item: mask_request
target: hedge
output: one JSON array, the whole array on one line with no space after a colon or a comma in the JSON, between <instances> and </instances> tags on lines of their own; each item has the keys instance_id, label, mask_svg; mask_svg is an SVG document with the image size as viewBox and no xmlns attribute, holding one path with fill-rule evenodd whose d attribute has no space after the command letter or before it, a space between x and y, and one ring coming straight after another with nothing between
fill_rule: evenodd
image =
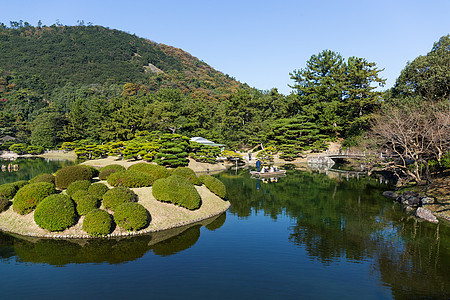
<instances>
[{"instance_id":1,"label":"hedge","mask_svg":"<svg viewBox=\"0 0 450 300\"><path fill-rule=\"evenodd\" d=\"M109 190L108 186L107 186L103 183L93 183L95 184L91 184L88 189L88 192L93 195L99 199L102 199L103 195Z\"/></svg>"},{"instance_id":2,"label":"hedge","mask_svg":"<svg viewBox=\"0 0 450 300\"><path fill-rule=\"evenodd\" d=\"M216 178L209 175L201 175L199 178L206 187L212 192L218 196L223 199L226 197L226 188L224 184L219 180Z\"/></svg>"},{"instance_id":3,"label":"hedge","mask_svg":"<svg viewBox=\"0 0 450 300\"><path fill-rule=\"evenodd\" d=\"M2 212L6 210L10 203L9 199L8 199L4 197L0 196L0 212Z\"/></svg>"},{"instance_id":4,"label":"hedge","mask_svg":"<svg viewBox=\"0 0 450 300\"><path fill-rule=\"evenodd\" d=\"M158 179L162 178L166 178L171 175L170 174L169 170L164 167L164 166L152 164L144 163L136 163L138 164L131 165L128 169L128 170L132 170L139 171L147 173L151 176L151 184Z\"/></svg>"},{"instance_id":5,"label":"hedge","mask_svg":"<svg viewBox=\"0 0 450 300\"><path fill-rule=\"evenodd\" d=\"M178 175L184 177L188 179L195 185L201 185L202 183L193 170L187 167L178 167L178 168L171 170L171 175Z\"/></svg>"},{"instance_id":6,"label":"hedge","mask_svg":"<svg viewBox=\"0 0 450 300\"><path fill-rule=\"evenodd\" d=\"M36 183L32 183L24 186L18 190L14 198L13 205L14 211L22 215L24 215L32 211L43 199L52 194L56 193L55 187L53 184L46 182L40 182Z\"/></svg>"},{"instance_id":7,"label":"hedge","mask_svg":"<svg viewBox=\"0 0 450 300\"><path fill-rule=\"evenodd\" d=\"M113 222L112 218L110 214L103 210L98 209L94 209L87 213L83 221L82 229L90 235L93 236L102 236L106 235L110 233L113 226Z\"/></svg>"},{"instance_id":8,"label":"hedge","mask_svg":"<svg viewBox=\"0 0 450 300\"><path fill-rule=\"evenodd\" d=\"M55 176L52 174L48 174L44 173L44 174L37 175L37 176L29 180L29 183L44 182L48 182L54 184L55 184Z\"/></svg>"},{"instance_id":9,"label":"hedge","mask_svg":"<svg viewBox=\"0 0 450 300\"><path fill-rule=\"evenodd\" d=\"M92 177L92 178L100 176L99 175L99 170L96 168L92 166L88 165L79 165L86 168L90 170Z\"/></svg>"},{"instance_id":10,"label":"hedge","mask_svg":"<svg viewBox=\"0 0 450 300\"><path fill-rule=\"evenodd\" d=\"M94 209L97 209L99 205L99 198L91 194L87 191L83 190L79 190L73 194L72 198L76 205L76 209L78 214L81 215L85 215Z\"/></svg>"},{"instance_id":11,"label":"hedge","mask_svg":"<svg viewBox=\"0 0 450 300\"><path fill-rule=\"evenodd\" d=\"M123 186L132 188L141 187L146 187L151 186L153 181L151 175L140 171L132 170L126 170L124 171L116 172L107 177L107 182L112 186Z\"/></svg>"},{"instance_id":12,"label":"hedge","mask_svg":"<svg viewBox=\"0 0 450 300\"><path fill-rule=\"evenodd\" d=\"M102 200L102 201L104 208L110 209L114 211L115 211L116 207L120 205L121 204L131 202L136 202L137 200L137 195L131 190L125 187L116 187L112 189L111 189L104 194Z\"/></svg>"},{"instance_id":13,"label":"hedge","mask_svg":"<svg viewBox=\"0 0 450 300\"><path fill-rule=\"evenodd\" d=\"M14 184L10 183L8 183L0 185L0 196L9 200L14 198L15 195L18 190L18 189Z\"/></svg>"},{"instance_id":14,"label":"hedge","mask_svg":"<svg viewBox=\"0 0 450 300\"><path fill-rule=\"evenodd\" d=\"M24 186L28 184L29 184L29 182L25 180L20 180L22 181L18 181L10 184L14 185L17 189L18 190Z\"/></svg>"},{"instance_id":15,"label":"hedge","mask_svg":"<svg viewBox=\"0 0 450 300\"><path fill-rule=\"evenodd\" d=\"M198 209L201 205L201 198L194 185L187 178L177 175L173 175L167 178L160 179L154 182L152 190L153 196L159 201L172 203L179 206L192 210Z\"/></svg>"},{"instance_id":16,"label":"hedge","mask_svg":"<svg viewBox=\"0 0 450 300\"><path fill-rule=\"evenodd\" d=\"M68 166L63 168L58 171L57 170L55 181L56 187L60 189L65 189L73 182L80 180L86 180L91 181L92 177L92 175L91 171L87 168L83 166L78 165L76 166Z\"/></svg>"},{"instance_id":17,"label":"hedge","mask_svg":"<svg viewBox=\"0 0 450 300\"><path fill-rule=\"evenodd\" d=\"M124 171L126 170L126 168L120 165L116 164L111 164L101 168L98 176L100 180L106 180L109 175L115 172Z\"/></svg>"},{"instance_id":18,"label":"hedge","mask_svg":"<svg viewBox=\"0 0 450 300\"><path fill-rule=\"evenodd\" d=\"M147 226L150 220L148 211L141 205L137 203L123 203L117 207L114 216L114 220L117 225L121 228L125 230L132 231L136 231L141 229Z\"/></svg>"},{"instance_id":19,"label":"hedge","mask_svg":"<svg viewBox=\"0 0 450 300\"><path fill-rule=\"evenodd\" d=\"M58 194L51 195L42 200L36 208L34 215L34 219L37 225L42 228L51 231L61 231L75 224L77 216L75 211L75 207L73 202L68 195Z\"/></svg>"},{"instance_id":20,"label":"hedge","mask_svg":"<svg viewBox=\"0 0 450 300\"><path fill-rule=\"evenodd\" d=\"M70 196L72 196L76 191L83 190L87 191L89 187L91 184L91 182L87 180L78 180L71 183L70 184L67 188L67 189L66 193Z\"/></svg>"}]
</instances>

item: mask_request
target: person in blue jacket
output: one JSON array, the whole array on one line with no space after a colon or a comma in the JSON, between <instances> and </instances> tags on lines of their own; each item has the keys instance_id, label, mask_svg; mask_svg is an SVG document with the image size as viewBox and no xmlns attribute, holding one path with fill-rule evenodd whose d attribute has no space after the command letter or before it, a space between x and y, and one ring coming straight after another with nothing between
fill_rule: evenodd
<instances>
[{"instance_id":1,"label":"person in blue jacket","mask_svg":"<svg viewBox=\"0 0 450 300\"><path fill-rule=\"evenodd\" d=\"M257 172L261 171L260 170L261 164L262 164L260 160L258 159L256 162Z\"/></svg>"}]
</instances>

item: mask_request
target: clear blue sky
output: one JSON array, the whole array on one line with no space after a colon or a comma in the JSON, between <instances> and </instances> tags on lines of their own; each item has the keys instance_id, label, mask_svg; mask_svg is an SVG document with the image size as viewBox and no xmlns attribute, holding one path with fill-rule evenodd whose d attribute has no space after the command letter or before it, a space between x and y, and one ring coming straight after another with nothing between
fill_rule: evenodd
<instances>
[{"instance_id":1,"label":"clear blue sky","mask_svg":"<svg viewBox=\"0 0 450 300\"><path fill-rule=\"evenodd\" d=\"M450 0L399 0L358 1L336 0L297 1L231 0L224 1L206 0L147 1L85 0L21 0L7 1L1 0L0 21L9 25L9 21L24 20L35 26L40 19L46 25L53 25L57 20L66 25L76 25L78 20L128 32L154 41L183 49L220 71L261 90L276 88L285 95L292 91L287 85L293 83L288 74L296 69L304 69L306 61L313 55L327 49L338 52L345 58L352 56L363 57L385 70L380 74L387 79L387 87L391 87L408 61L427 53L439 38L450 33Z\"/></svg>"}]
</instances>

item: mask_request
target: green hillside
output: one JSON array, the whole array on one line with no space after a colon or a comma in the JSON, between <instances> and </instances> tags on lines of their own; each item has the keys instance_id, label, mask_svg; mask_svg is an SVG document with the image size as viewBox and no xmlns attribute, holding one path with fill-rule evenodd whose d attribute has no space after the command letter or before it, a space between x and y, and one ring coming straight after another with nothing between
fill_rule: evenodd
<instances>
[{"instance_id":1,"label":"green hillside","mask_svg":"<svg viewBox=\"0 0 450 300\"><path fill-rule=\"evenodd\" d=\"M39 80L45 83L45 92L49 92L56 87L63 86L68 82L75 84L104 84L105 82L123 84L129 82L145 84L154 89L167 86L176 87L190 91L201 89L213 90L218 89L225 93L228 88L241 85L231 78L215 70L203 62L180 49L153 42L122 31L110 29L99 26L51 26L35 27L27 25L17 25L11 29L4 26L0 28L0 68L5 71L9 71L21 76L27 86Z\"/></svg>"}]
</instances>

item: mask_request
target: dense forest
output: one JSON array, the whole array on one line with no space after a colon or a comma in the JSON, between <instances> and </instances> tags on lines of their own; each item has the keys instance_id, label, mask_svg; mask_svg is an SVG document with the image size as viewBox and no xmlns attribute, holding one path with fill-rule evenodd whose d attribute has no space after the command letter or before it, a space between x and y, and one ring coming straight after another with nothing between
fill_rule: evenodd
<instances>
[{"instance_id":1,"label":"dense forest","mask_svg":"<svg viewBox=\"0 0 450 300\"><path fill-rule=\"evenodd\" d=\"M304 69L296 69L289 74L292 80L291 95L282 95L275 89L263 91L252 88L220 72L180 49L150 41L125 32L92 25L66 26L61 24L32 26L26 22L20 21L0 26L0 136L11 135L21 151L60 147L64 144L80 146L122 143L122 148L132 141L135 148L139 141L150 143L164 135L165 143L169 134L174 134L175 138L201 136L236 149L251 149L259 145L276 152L286 159L295 158L307 150L316 151L326 149L328 140L344 140L344 146L383 147L402 156L404 164L395 166L419 177L419 165L429 161L436 161L439 166L448 151L448 113L450 86L450 36L442 37L427 55L418 57L407 65L400 75L394 87L384 92L379 91L385 83L375 63L359 57L344 58L337 52L326 50L311 56ZM432 138L426 138L429 151L416 151L397 139L398 135L381 126L395 127L396 113L405 116L419 116L417 122L425 119L436 120ZM413 171L407 162L411 159L418 163ZM2 144L3 150L11 146L10 142ZM136 151L141 156L151 153ZM186 148L181 153L193 151Z\"/></svg>"}]
</instances>

